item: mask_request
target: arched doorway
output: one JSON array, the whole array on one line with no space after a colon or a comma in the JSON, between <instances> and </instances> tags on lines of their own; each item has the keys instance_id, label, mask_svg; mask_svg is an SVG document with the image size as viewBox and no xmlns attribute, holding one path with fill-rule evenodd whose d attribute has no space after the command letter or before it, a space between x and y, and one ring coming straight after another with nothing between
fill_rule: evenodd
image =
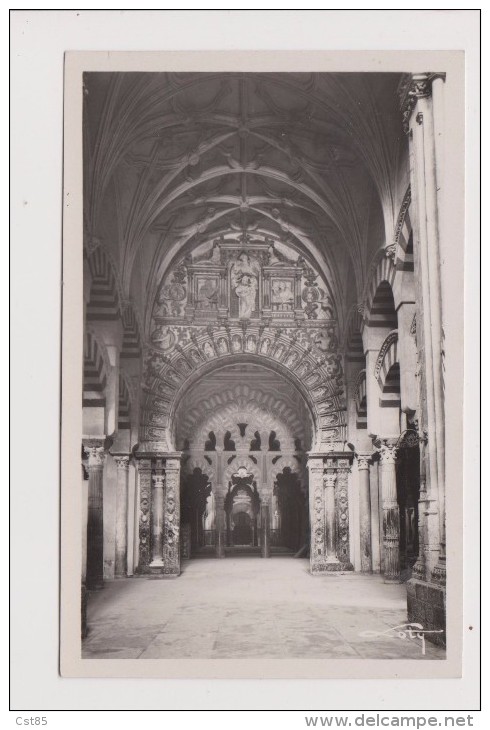
<instances>
[{"instance_id":1,"label":"arched doorway","mask_svg":"<svg viewBox=\"0 0 490 730\"><path fill-rule=\"evenodd\" d=\"M233 554L247 549L258 554L294 553L305 544L308 527L306 450L310 448L313 436L313 426L307 403L301 393L284 377L263 365L251 361L223 366L207 373L189 387L175 410L175 440L182 452L182 492L181 527L183 557L219 554L222 542L222 554ZM185 549L186 535L190 536L190 550Z\"/></svg>"}]
</instances>

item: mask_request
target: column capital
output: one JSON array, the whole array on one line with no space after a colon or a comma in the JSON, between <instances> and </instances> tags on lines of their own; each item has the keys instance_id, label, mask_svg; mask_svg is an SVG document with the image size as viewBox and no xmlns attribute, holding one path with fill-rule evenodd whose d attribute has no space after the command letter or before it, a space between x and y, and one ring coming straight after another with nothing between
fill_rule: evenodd
<instances>
[{"instance_id":1,"label":"column capital","mask_svg":"<svg viewBox=\"0 0 490 730\"><path fill-rule=\"evenodd\" d=\"M364 470L368 470L371 462L372 454L370 453L363 453L361 454L357 454L357 463L359 471Z\"/></svg>"},{"instance_id":2,"label":"column capital","mask_svg":"<svg viewBox=\"0 0 490 730\"><path fill-rule=\"evenodd\" d=\"M154 473L152 476L154 488L159 488L163 489L165 482L165 474L163 473Z\"/></svg>"},{"instance_id":3,"label":"column capital","mask_svg":"<svg viewBox=\"0 0 490 730\"><path fill-rule=\"evenodd\" d=\"M400 107L402 114L404 132L408 133L411 114L420 98L427 98L431 96L432 92L432 83L435 79L440 78L445 79L446 74L443 72L424 72L426 73L406 74L403 75L398 88L398 93L400 101Z\"/></svg>"},{"instance_id":4,"label":"column capital","mask_svg":"<svg viewBox=\"0 0 490 730\"><path fill-rule=\"evenodd\" d=\"M83 446L84 450L88 455L88 468L101 468L104 464L106 453L105 443L106 443L105 437L99 438L93 437L95 438L89 438L83 439Z\"/></svg>"},{"instance_id":5,"label":"column capital","mask_svg":"<svg viewBox=\"0 0 490 730\"><path fill-rule=\"evenodd\" d=\"M380 457L380 464L395 464L397 460L399 449L398 439L392 438L388 438L384 439L380 439L380 444L378 450Z\"/></svg>"},{"instance_id":6,"label":"column capital","mask_svg":"<svg viewBox=\"0 0 490 730\"><path fill-rule=\"evenodd\" d=\"M113 457L119 471L119 469L126 471L129 468L130 456L126 454L115 454Z\"/></svg>"}]
</instances>

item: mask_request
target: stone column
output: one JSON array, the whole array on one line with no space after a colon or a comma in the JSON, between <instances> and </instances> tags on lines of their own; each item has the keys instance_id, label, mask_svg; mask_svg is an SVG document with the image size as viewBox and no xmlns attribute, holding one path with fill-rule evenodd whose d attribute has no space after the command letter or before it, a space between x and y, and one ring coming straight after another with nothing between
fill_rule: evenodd
<instances>
[{"instance_id":1,"label":"stone column","mask_svg":"<svg viewBox=\"0 0 490 730\"><path fill-rule=\"evenodd\" d=\"M114 457L117 467L116 506L115 556L115 577L127 577L128 567L127 561L128 539L128 502L129 480L129 455L115 455Z\"/></svg>"},{"instance_id":2,"label":"stone column","mask_svg":"<svg viewBox=\"0 0 490 730\"><path fill-rule=\"evenodd\" d=\"M164 507L164 495L165 475L162 461L159 459L152 477L152 498L151 521L151 534L152 538L151 551L152 560L149 568L156 569L160 572L164 565L163 556Z\"/></svg>"},{"instance_id":3,"label":"stone column","mask_svg":"<svg viewBox=\"0 0 490 730\"><path fill-rule=\"evenodd\" d=\"M370 497L371 513L371 542L372 570L377 573L382 572L381 563L381 557L380 542L381 538L380 531L380 517L379 494L378 469L378 462L371 464L369 471Z\"/></svg>"},{"instance_id":4,"label":"stone column","mask_svg":"<svg viewBox=\"0 0 490 730\"><path fill-rule=\"evenodd\" d=\"M326 552L325 547L325 514L324 497L323 474L324 470L322 457L317 457L310 455L308 459L309 485L310 530L311 531L310 546L310 569L312 574L316 574L324 572L325 568Z\"/></svg>"},{"instance_id":5,"label":"stone column","mask_svg":"<svg viewBox=\"0 0 490 730\"><path fill-rule=\"evenodd\" d=\"M423 322L425 373L425 388L427 400L428 460L427 491L431 498L434 494L438 500L440 544L436 580L445 583L445 429L443 375L443 344L440 251L440 228L443 221L440 209L443 183L442 176L442 152L441 99L444 80L444 74L425 73L408 76L401 85L400 93L405 125L410 141L412 198L414 202L412 216L414 223L414 257L421 285L421 301L418 314Z\"/></svg>"},{"instance_id":6,"label":"stone column","mask_svg":"<svg viewBox=\"0 0 490 730\"><path fill-rule=\"evenodd\" d=\"M337 475L335 471L329 470L323 477L325 512L326 542L326 563L339 563L336 553L336 523L335 500L335 486L337 479Z\"/></svg>"},{"instance_id":7,"label":"stone column","mask_svg":"<svg viewBox=\"0 0 490 730\"><path fill-rule=\"evenodd\" d=\"M86 586L88 590L96 590L103 587L103 471L105 456L104 441L100 439L92 439L83 443L88 453L88 505L87 528L87 553Z\"/></svg>"},{"instance_id":8,"label":"stone column","mask_svg":"<svg viewBox=\"0 0 490 730\"><path fill-rule=\"evenodd\" d=\"M138 572L148 572L148 568L150 561L150 546L151 542L150 527L151 491L151 458L138 458L137 462L139 486L139 543Z\"/></svg>"},{"instance_id":9,"label":"stone column","mask_svg":"<svg viewBox=\"0 0 490 730\"><path fill-rule=\"evenodd\" d=\"M180 458L174 457L167 457L165 461L165 481L164 516L163 573L166 577L178 577L180 574L180 543L179 539L180 527Z\"/></svg>"},{"instance_id":10,"label":"stone column","mask_svg":"<svg viewBox=\"0 0 490 730\"><path fill-rule=\"evenodd\" d=\"M261 517L262 525L262 534L261 557L264 558L270 558L271 554L270 547L270 507L268 501L264 500L262 506L262 513Z\"/></svg>"},{"instance_id":11,"label":"stone column","mask_svg":"<svg viewBox=\"0 0 490 730\"><path fill-rule=\"evenodd\" d=\"M384 576L386 582L399 582L400 576L399 542L400 538L400 519L396 485L396 468L397 448L395 439L383 439L380 449L380 474L382 501L383 517Z\"/></svg>"},{"instance_id":12,"label":"stone column","mask_svg":"<svg viewBox=\"0 0 490 730\"><path fill-rule=\"evenodd\" d=\"M371 531L371 506L370 483L370 454L358 454L358 460L359 482L359 501L360 523L361 566L361 572L366 573L372 573Z\"/></svg>"},{"instance_id":13,"label":"stone column","mask_svg":"<svg viewBox=\"0 0 490 730\"><path fill-rule=\"evenodd\" d=\"M220 559L225 558L225 520L226 520L224 508L224 497L221 491L215 494L215 523L216 545L216 557Z\"/></svg>"}]
</instances>

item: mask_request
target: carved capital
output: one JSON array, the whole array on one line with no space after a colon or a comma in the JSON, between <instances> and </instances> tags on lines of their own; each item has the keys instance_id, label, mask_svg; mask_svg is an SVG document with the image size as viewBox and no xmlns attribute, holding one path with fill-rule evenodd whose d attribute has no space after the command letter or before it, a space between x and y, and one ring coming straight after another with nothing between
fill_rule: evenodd
<instances>
[{"instance_id":1,"label":"carved capital","mask_svg":"<svg viewBox=\"0 0 490 730\"><path fill-rule=\"evenodd\" d=\"M88 466L89 470L95 468L95 469L102 468L104 463L106 453L104 447L97 447L93 446L88 449Z\"/></svg>"},{"instance_id":2,"label":"carved capital","mask_svg":"<svg viewBox=\"0 0 490 730\"><path fill-rule=\"evenodd\" d=\"M381 444L379 448L380 460L380 464L383 465L388 464L392 465L396 464L399 448L398 444L398 440L390 439L381 439Z\"/></svg>"},{"instance_id":3,"label":"carved capital","mask_svg":"<svg viewBox=\"0 0 490 730\"><path fill-rule=\"evenodd\" d=\"M371 454L359 454L357 455L358 465L358 469L359 471L364 470L368 470L371 462Z\"/></svg>"},{"instance_id":4,"label":"carved capital","mask_svg":"<svg viewBox=\"0 0 490 730\"><path fill-rule=\"evenodd\" d=\"M416 106L419 99L431 96L432 90L432 83L435 78L445 78L445 73L420 73L416 74L405 74L402 78L398 88L404 132L408 133L409 129L409 124L412 112Z\"/></svg>"},{"instance_id":5,"label":"carved capital","mask_svg":"<svg viewBox=\"0 0 490 730\"><path fill-rule=\"evenodd\" d=\"M113 457L118 469L120 469L126 471L128 470L129 466L130 457L127 455L114 455Z\"/></svg>"},{"instance_id":6,"label":"carved capital","mask_svg":"<svg viewBox=\"0 0 490 730\"><path fill-rule=\"evenodd\" d=\"M154 489L162 489L164 488L165 480L165 475L162 473L156 473L152 475L153 485Z\"/></svg>"}]
</instances>

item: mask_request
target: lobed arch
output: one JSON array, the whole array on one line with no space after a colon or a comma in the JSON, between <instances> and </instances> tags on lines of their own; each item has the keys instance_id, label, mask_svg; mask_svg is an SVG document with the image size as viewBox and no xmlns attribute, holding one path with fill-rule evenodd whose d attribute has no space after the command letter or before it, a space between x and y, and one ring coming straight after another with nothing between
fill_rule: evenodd
<instances>
[{"instance_id":1,"label":"lobed arch","mask_svg":"<svg viewBox=\"0 0 490 730\"><path fill-rule=\"evenodd\" d=\"M196 469L199 469L203 475L207 476L209 482L214 483L215 475L215 469L213 464L208 462L203 456L193 454L182 463L182 475L187 476L193 474Z\"/></svg>"},{"instance_id":2,"label":"lobed arch","mask_svg":"<svg viewBox=\"0 0 490 730\"><path fill-rule=\"evenodd\" d=\"M155 352L151 354L146 368L140 428L140 442L144 443L147 450L174 450L177 446L175 442L175 416L179 405L186 392L204 376L228 365L250 363L260 365L284 377L303 398L311 418L313 436L311 446L312 450L320 450L322 445L341 443L345 440L346 429L344 389L335 378L328 362L317 362L310 352L287 339L282 343L279 337L270 337L271 345L266 356L260 349L261 337L257 338L255 352L245 351L241 334L233 334L241 350L222 355L214 344L212 333L207 332L205 336L211 355L208 360L201 356L193 362L189 354L193 347L197 354L197 349L194 342L173 361ZM291 367L280 359L290 362L291 351L298 348L298 361ZM185 356L188 367L186 372L176 366Z\"/></svg>"},{"instance_id":3,"label":"lobed arch","mask_svg":"<svg viewBox=\"0 0 490 730\"><path fill-rule=\"evenodd\" d=\"M292 444L295 438L310 442L312 424L305 424L294 403L289 403L283 398L263 388L252 387L245 382L204 396L194 408L188 408L187 404L182 408L185 412L176 419L177 442L189 439L194 448L202 448L209 432L214 431L220 447L224 430L231 430L233 440L243 448L248 448L256 430L261 434L261 451L268 451L267 441L270 431L276 430L278 439L283 443L287 442ZM237 423L247 423L247 428L243 437L237 427Z\"/></svg>"}]
</instances>

